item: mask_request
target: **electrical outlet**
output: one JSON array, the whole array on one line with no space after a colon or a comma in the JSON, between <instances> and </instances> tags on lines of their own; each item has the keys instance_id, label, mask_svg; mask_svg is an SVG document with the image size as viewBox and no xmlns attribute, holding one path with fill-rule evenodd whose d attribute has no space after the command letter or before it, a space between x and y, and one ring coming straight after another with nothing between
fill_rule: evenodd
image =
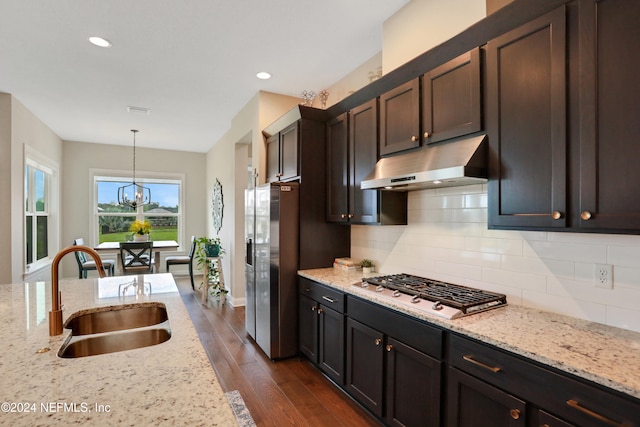
<instances>
[{"instance_id":1,"label":"electrical outlet","mask_svg":"<svg viewBox=\"0 0 640 427\"><path fill-rule=\"evenodd\" d=\"M604 264L596 264L594 268L594 278L595 286L599 288L609 289L613 289L613 269L612 265Z\"/></svg>"}]
</instances>

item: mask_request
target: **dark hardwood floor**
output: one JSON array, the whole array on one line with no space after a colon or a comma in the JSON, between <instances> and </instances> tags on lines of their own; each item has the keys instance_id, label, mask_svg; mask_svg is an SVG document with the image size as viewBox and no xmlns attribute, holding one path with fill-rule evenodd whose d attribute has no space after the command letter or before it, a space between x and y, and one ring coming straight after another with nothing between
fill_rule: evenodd
<instances>
[{"instance_id":1,"label":"dark hardwood floor","mask_svg":"<svg viewBox=\"0 0 640 427\"><path fill-rule=\"evenodd\" d=\"M210 303L208 307L200 304L200 293L192 291L188 278L176 276L176 282L186 306L224 392L238 390L245 402L257 426L347 426L351 427L366 426L379 426L378 421L362 409L325 377L304 358L292 358L276 362L270 361L247 334L244 325L244 307L233 308L230 304Z\"/></svg>"}]
</instances>

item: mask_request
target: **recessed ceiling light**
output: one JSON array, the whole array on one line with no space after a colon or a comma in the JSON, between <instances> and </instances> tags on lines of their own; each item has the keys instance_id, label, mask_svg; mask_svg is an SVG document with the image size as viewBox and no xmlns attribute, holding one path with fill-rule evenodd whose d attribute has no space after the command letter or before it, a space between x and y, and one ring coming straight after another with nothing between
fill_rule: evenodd
<instances>
[{"instance_id":1,"label":"recessed ceiling light","mask_svg":"<svg viewBox=\"0 0 640 427\"><path fill-rule=\"evenodd\" d=\"M93 44L99 47L111 47L111 43L107 40L103 38L95 36L91 36L93 37L89 37L89 41Z\"/></svg>"},{"instance_id":2,"label":"recessed ceiling light","mask_svg":"<svg viewBox=\"0 0 640 427\"><path fill-rule=\"evenodd\" d=\"M265 80L271 78L271 75L267 72L260 72L256 74L256 77L260 79Z\"/></svg>"}]
</instances>

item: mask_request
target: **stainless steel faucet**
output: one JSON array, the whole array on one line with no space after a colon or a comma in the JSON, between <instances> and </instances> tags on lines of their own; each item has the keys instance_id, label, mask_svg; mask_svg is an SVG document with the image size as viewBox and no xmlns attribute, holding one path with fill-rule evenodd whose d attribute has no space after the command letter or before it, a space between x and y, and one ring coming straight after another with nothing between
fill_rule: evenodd
<instances>
[{"instance_id":1,"label":"stainless steel faucet","mask_svg":"<svg viewBox=\"0 0 640 427\"><path fill-rule=\"evenodd\" d=\"M74 245L65 248L57 253L52 262L51 273L52 305L52 309L49 313L49 336L56 336L62 334L63 328L61 294L59 290L58 270L61 259L67 254L71 252L84 252L91 256L95 262L97 272L101 278L106 277L106 273L99 255L96 251L86 246L78 245Z\"/></svg>"}]
</instances>

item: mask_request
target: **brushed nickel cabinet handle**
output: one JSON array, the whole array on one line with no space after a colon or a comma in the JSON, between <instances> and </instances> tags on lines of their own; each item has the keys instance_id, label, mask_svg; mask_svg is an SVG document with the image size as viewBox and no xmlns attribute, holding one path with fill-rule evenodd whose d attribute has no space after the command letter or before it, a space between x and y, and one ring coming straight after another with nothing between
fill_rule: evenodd
<instances>
[{"instance_id":1,"label":"brushed nickel cabinet handle","mask_svg":"<svg viewBox=\"0 0 640 427\"><path fill-rule=\"evenodd\" d=\"M415 136L412 136L411 139L412 142L415 142L419 139Z\"/></svg>"},{"instance_id":2,"label":"brushed nickel cabinet handle","mask_svg":"<svg viewBox=\"0 0 640 427\"><path fill-rule=\"evenodd\" d=\"M473 359L473 357L468 355L461 357L466 361L495 373L501 372L501 368L491 366Z\"/></svg>"},{"instance_id":3,"label":"brushed nickel cabinet handle","mask_svg":"<svg viewBox=\"0 0 640 427\"><path fill-rule=\"evenodd\" d=\"M562 218L563 218L563 216L562 212L558 211L553 211L552 215L551 215L554 220L558 220Z\"/></svg>"},{"instance_id":4,"label":"brushed nickel cabinet handle","mask_svg":"<svg viewBox=\"0 0 640 427\"><path fill-rule=\"evenodd\" d=\"M568 406L573 408L596 419L612 426L620 427L624 427L626 425L613 420L609 418L595 412L580 405L580 403L575 400L571 399L566 402Z\"/></svg>"},{"instance_id":5,"label":"brushed nickel cabinet handle","mask_svg":"<svg viewBox=\"0 0 640 427\"><path fill-rule=\"evenodd\" d=\"M393 349L393 346L389 344L387 345L386 346L386 351L389 352Z\"/></svg>"},{"instance_id":6,"label":"brushed nickel cabinet handle","mask_svg":"<svg viewBox=\"0 0 640 427\"><path fill-rule=\"evenodd\" d=\"M323 299L331 303L335 303L335 300L327 296L324 296L323 294L322 299Z\"/></svg>"},{"instance_id":7,"label":"brushed nickel cabinet handle","mask_svg":"<svg viewBox=\"0 0 640 427\"><path fill-rule=\"evenodd\" d=\"M520 411L517 409L511 409L510 412L510 416L515 420L519 419L520 415Z\"/></svg>"},{"instance_id":8,"label":"brushed nickel cabinet handle","mask_svg":"<svg viewBox=\"0 0 640 427\"><path fill-rule=\"evenodd\" d=\"M429 132L425 132L423 136L425 140L426 139L429 138L431 136Z\"/></svg>"},{"instance_id":9,"label":"brushed nickel cabinet handle","mask_svg":"<svg viewBox=\"0 0 640 427\"><path fill-rule=\"evenodd\" d=\"M587 211L583 211L580 216L582 220L584 220L586 221L591 219L592 217L592 216L591 212Z\"/></svg>"},{"instance_id":10,"label":"brushed nickel cabinet handle","mask_svg":"<svg viewBox=\"0 0 640 427\"><path fill-rule=\"evenodd\" d=\"M376 339L375 340L375 345L378 346L381 344L382 340L378 338Z\"/></svg>"}]
</instances>

